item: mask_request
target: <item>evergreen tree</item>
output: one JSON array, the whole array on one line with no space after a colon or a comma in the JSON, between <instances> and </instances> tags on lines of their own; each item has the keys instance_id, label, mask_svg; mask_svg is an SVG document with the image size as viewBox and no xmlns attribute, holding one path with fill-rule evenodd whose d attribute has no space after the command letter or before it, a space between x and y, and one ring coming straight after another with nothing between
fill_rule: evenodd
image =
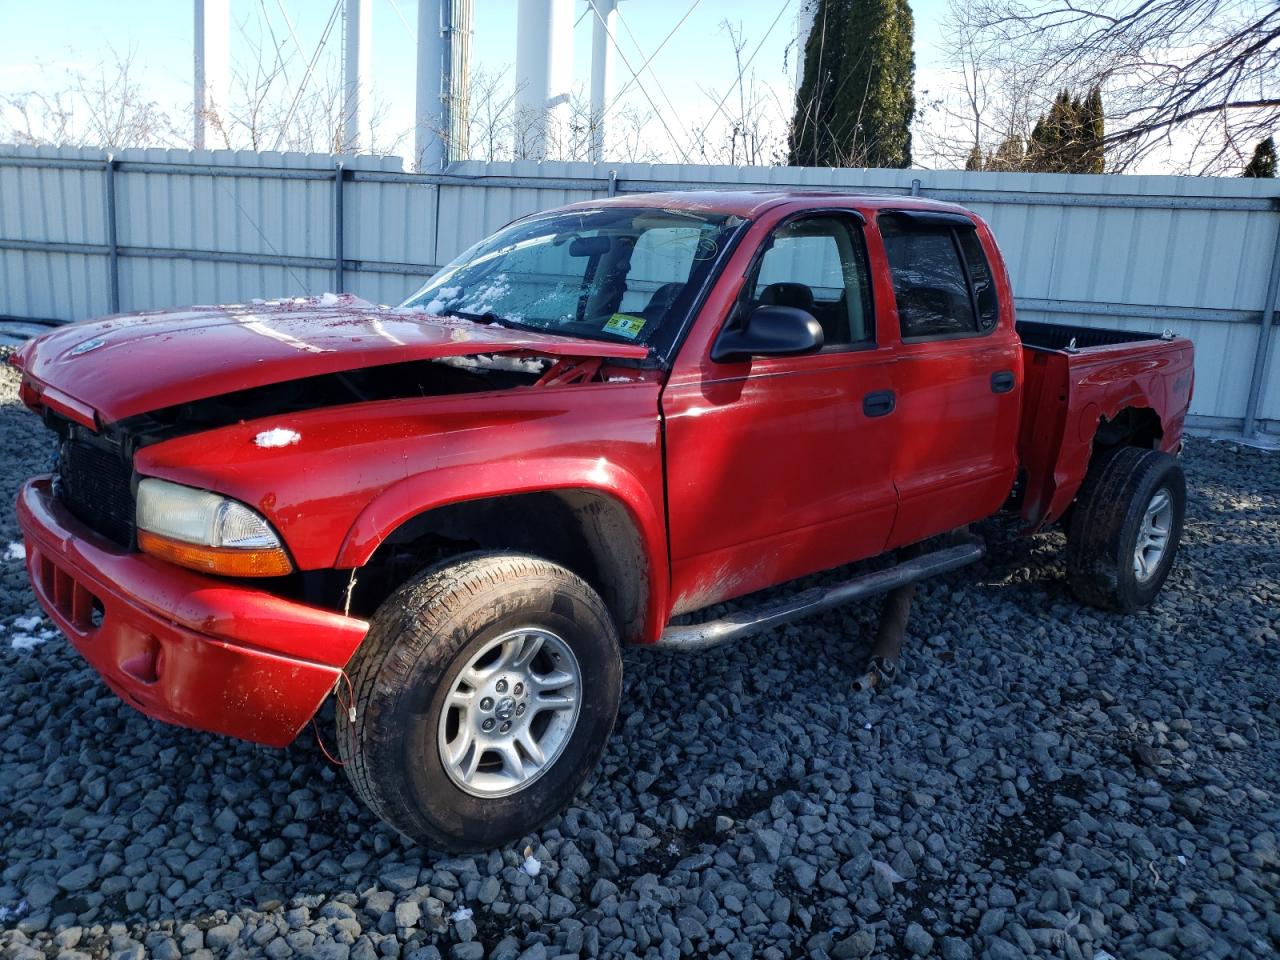
<instances>
[{"instance_id":1,"label":"evergreen tree","mask_svg":"<svg viewBox=\"0 0 1280 960\"><path fill-rule=\"evenodd\" d=\"M1085 157L1088 147L1085 131L1086 124L1084 103L1077 95L1069 99L1069 111L1065 121L1064 165L1072 172L1084 172Z\"/></svg>"},{"instance_id":2,"label":"evergreen tree","mask_svg":"<svg viewBox=\"0 0 1280 960\"><path fill-rule=\"evenodd\" d=\"M1105 133L1104 112L1100 87L1095 85L1090 91L1085 101L1085 128L1083 132L1088 144L1084 157L1085 172L1099 174L1104 173L1104 141Z\"/></svg>"},{"instance_id":3,"label":"evergreen tree","mask_svg":"<svg viewBox=\"0 0 1280 960\"><path fill-rule=\"evenodd\" d=\"M1040 156L1036 166L1044 172L1064 172L1068 164L1067 155L1072 136L1072 105L1069 91L1063 89L1056 97L1045 120L1043 141L1040 145Z\"/></svg>"},{"instance_id":4,"label":"evergreen tree","mask_svg":"<svg viewBox=\"0 0 1280 960\"><path fill-rule=\"evenodd\" d=\"M1273 136L1268 136L1257 144L1249 162L1245 167L1241 175L1250 178L1272 178L1276 177L1277 158L1275 141Z\"/></svg>"},{"instance_id":5,"label":"evergreen tree","mask_svg":"<svg viewBox=\"0 0 1280 960\"><path fill-rule=\"evenodd\" d=\"M1025 159L1026 169L1031 170L1038 170L1045 149L1046 131L1046 118L1042 117L1035 124L1028 140Z\"/></svg>"},{"instance_id":6,"label":"evergreen tree","mask_svg":"<svg viewBox=\"0 0 1280 960\"><path fill-rule=\"evenodd\" d=\"M1095 86L1083 100L1066 89L1060 91L1046 115L1037 122L1027 147L1026 168L1037 172L1100 173L1104 170L1103 142L1104 117L1100 90Z\"/></svg>"},{"instance_id":7,"label":"evergreen tree","mask_svg":"<svg viewBox=\"0 0 1280 960\"><path fill-rule=\"evenodd\" d=\"M1003 141L986 168L1003 171L1016 171L1024 168L1026 157L1025 145L1021 137L1016 135L1010 135Z\"/></svg>"},{"instance_id":8,"label":"evergreen tree","mask_svg":"<svg viewBox=\"0 0 1280 960\"><path fill-rule=\"evenodd\" d=\"M804 71L792 131L791 163L800 165L905 167L911 164L910 124L915 110L914 93L913 20L908 0L819 0L805 51Z\"/></svg>"}]
</instances>

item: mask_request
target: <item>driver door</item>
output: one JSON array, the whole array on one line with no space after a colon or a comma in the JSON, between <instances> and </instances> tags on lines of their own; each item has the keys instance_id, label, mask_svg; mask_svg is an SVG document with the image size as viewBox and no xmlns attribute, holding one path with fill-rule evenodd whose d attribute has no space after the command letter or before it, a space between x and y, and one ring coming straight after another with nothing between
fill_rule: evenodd
<instances>
[{"instance_id":1,"label":"driver door","mask_svg":"<svg viewBox=\"0 0 1280 960\"><path fill-rule=\"evenodd\" d=\"M895 441L892 344L877 334L861 219L848 212L799 216L779 224L763 244L725 321L738 324L759 305L776 304L807 309L823 326L825 346L817 354L717 363L706 353L692 369L675 371L663 395L674 615L883 551L895 518L897 501L892 475Z\"/></svg>"}]
</instances>

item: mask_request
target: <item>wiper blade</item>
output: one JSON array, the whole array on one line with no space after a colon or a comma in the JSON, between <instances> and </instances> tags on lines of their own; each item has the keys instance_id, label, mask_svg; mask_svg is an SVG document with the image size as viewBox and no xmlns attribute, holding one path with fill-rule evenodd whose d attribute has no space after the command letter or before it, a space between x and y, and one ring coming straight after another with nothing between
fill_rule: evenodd
<instances>
[{"instance_id":1,"label":"wiper blade","mask_svg":"<svg viewBox=\"0 0 1280 960\"><path fill-rule=\"evenodd\" d=\"M511 329L521 330L543 335L576 338L576 334L516 320L512 318L503 316L491 310L475 312L453 309L443 309L433 315L456 317L478 323L489 325L496 325ZM619 336L616 342L631 342ZM588 336L588 340L601 338Z\"/></svg>"},{"instance_id":2,"label":"wiper blade","mask_svg":"<svg viewBox=\"0 0 1280 960\"><path fill-rule=\"evenodd\" d=\"M471 312L453 309L440 310L440 315L447 316L453 316L479 323L488 324L505 325L504 319L493 311Z\"/></svg>"},{"instance_id":3,"label":"wiper blade","mask_svg":"<svg viewBox=\"0 0 1280 960\"><path fill-rule=\"evenodd\" d=\"M509 317L502 316L491 310L480 312L473 312L454 310L445 310L444 314L458 317L480 323L494 325L540 333L548 333L554 331L548 331L536 326L518 321Z\"/></svg>"}]
</instances>

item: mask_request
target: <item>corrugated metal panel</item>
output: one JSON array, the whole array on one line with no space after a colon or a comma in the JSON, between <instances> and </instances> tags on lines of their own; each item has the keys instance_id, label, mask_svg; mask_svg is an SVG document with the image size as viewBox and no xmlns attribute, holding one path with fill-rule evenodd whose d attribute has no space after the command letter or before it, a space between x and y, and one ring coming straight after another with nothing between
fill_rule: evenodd
<instances>
[{"instance_id":1,"label":"corrugated metal panel","mask_svg":"<svg viewBox=\"0 0 1280 960\"><path fill-rule=\"evenodd\" d=\"M512 219L555 206L606 195L612 173L623 192L658 186L795 186L908 194L917 180L924 196L958 196L990 222L1006 258L1024 317L1093 326L1176 331L1197 342L1196 415L1218 422L1243 416L1271 257L1280 236L1279 184L1262 180L722 166L531 162L455 164L445 185L403 176L398 158L340 158L350 174L343 188L345 288L375 302L398 303L418 287L428 272ZM141 150L120 152L116 182L121 310L324 292L335 287L335 158L326 155ZM109 307L104 153L92 150L0 147L0 245L7 241L91 245L92 251L0 249L0 315L71 320L106 313ZM304 259L285 266L129 255L140 249ZM1273 337L1271 376L1261 399L1260 417L1280 420L1280 337ZM6 166L4 156L47 161L48 165ZM319 179L286 179L287 171L311 171Z\"/></svg>"}]
</instances>

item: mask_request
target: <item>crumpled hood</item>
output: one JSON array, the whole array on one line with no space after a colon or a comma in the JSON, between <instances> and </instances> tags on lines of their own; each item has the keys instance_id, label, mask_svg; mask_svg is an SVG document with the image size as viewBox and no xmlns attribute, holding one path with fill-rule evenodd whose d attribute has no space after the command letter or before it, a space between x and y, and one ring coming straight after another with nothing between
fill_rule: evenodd
<instances>
[{"instance_id":1,"label":"crumpled hood","mask_svg":"<svg viewBox=\"0 0 1280 960\"><path fill-rule=\"evenodd\" d=\"M532 353L536 355L640 359L648 355L644 346L536 333L372 305L353 296L326 297L119 315L60 328L27 344L18 355L32 393L59 396L61 409L92 408L100 422L111 422L154 410L245 389L307 377L400 362L493 353Z\"/></svg>"}]
</instances>

